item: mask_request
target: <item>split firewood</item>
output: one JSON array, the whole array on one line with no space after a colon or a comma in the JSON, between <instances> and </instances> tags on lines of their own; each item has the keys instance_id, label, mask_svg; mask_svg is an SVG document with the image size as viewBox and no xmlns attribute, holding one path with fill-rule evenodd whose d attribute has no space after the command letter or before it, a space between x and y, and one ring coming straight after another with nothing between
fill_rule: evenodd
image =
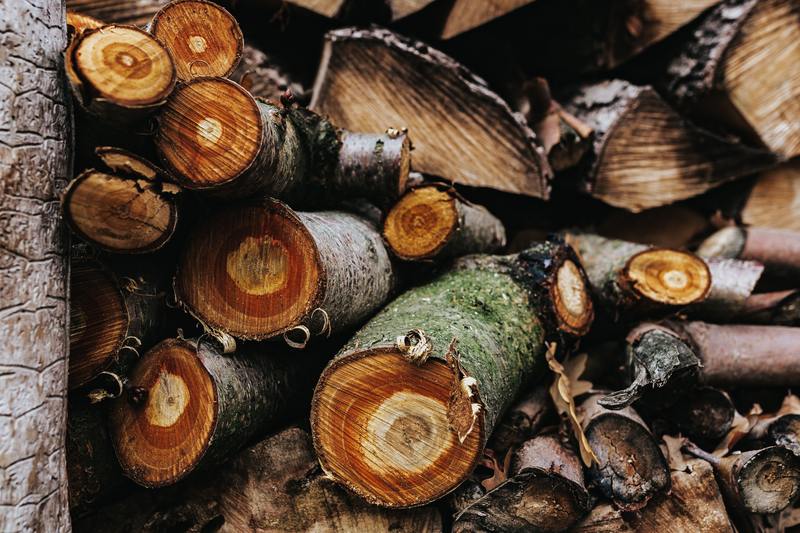
<instances>
[{"instance_id":1,"label":"split firewood","mask_svg":"<svg viewBox=\"0 0 800 533\"><path fill-rule=\"evenodd\" d=\"M396 277L388 253L376 228L366 220L352 214L338 211L298 212L275 200L265 200L259 204L226 209L198 226L190 237L179 264L174 285L178 301L210 330L243 339L258 340L283 335L290 343L304 345L312 335L342 331L357 325L372 314L389 298L396 284Z\"/></svg>"},{"instance_id":2,"label":"split firewood","mask_svg":"<svg viewBox=\"0 0 800 533\"><path fill-rule=\"evenodd\" d=\"M353 16L356 11L371 7L369 0L367 2L356 0L286 0L287 3L292 4L329 18L335 18L347 20ZM387 22L393 22L411 15L425 8L436 0L382 0L389 12Z\"/></svg>"},{"instance_id":3,"label":"split firewood","mask_svg":"<svg viewBox=\"0 0 800 533\"><path fill-rule=\"evenodd\" d=\"M166 4L168 0L67 0L66 5L67 9L93 18L111 23L126 24L144 27L161 8Z\"/></svg>"},{"instance_id":4,"label":"split firewood","mask_svg":"<svg viewBox=\"0 0 800 533\"><path fill-rule=\"evenodd\" d=\"M390 130L385 134L364 134L347 132L334 127L327 119L285 101L280 105L255 99L239 85L223 78L194 78L182 85L173 93L160 117L155 143L168 168L184 187L230 197L242 197L254 194L267 194L297 204L317 206L346 197L366 197L382 205L398 197L405 189L410 166L410 144L405 132ZM386 130L385 125L375 131Z\"/></svg>"},{"instance_id":5,"label":"split firewood","mask_svg":"<svg viewBox=\"0 0 800 533\"><path fill-rule=\"evenodd\" d=\"M272 56L245 42L240 63L229 77L239 83L255 97L263 99L278 100L288 92L296 99L301 102L306 102L310 95L307 90L282 68L281 64Z\"/></svg>"},{"instance_id":6,"label":"split firewood","mask_svg":"<svg viewBox=\"0 0 800 533\"><path fill-rule=\"evenodd\" d=\"M347 28L328 33L310 107L342 127L362 131L378 131L389 125L407 127L414 138L414 169L423 173L446 178L465 185L485 187L542 198L549 196L552 171L535 134L526 123L523 116L512 112L509 106L481 80L453 59L421 42L413 41L382 29L363 30Z\"/></svg>"},{"instance_id":7,"label":"split firewood","mask_svg":"<svg viewBox=\"0 0 800 533\"><path fill-rule=\"evenodd\" d=\"M670 487L670 476L666 461L653 435L635 411L629 407L612 411L605 408L597 401L603 396L595 393L580 405L583 429L591 447L598 459L598 463L591 466L588 472L590 480L597 486L604 496L610 499L621 509L631 511L643 508L654 495L668 491Z\"/></svg>"},{"instance_id":8,"label":"split firewood","mask_svg":"<svg viewBox=\"0 0 800 533\"><path fill-rule=\"evenodd\" d=\"M234 71L242 55L244 40L239 24L231 14L218 4L204 0L175 0L164 6L153 18L148 27L153 36L167 48L174 61L176 73L179 80L186 81L202 76L228 76Z\"/></svg>"},{"instance_id":9,"label":"split firewood","mask_svg":"<svg viewBox=\"0 0 800 533\"><path fill-rule=\"evenodd\" d=\"M96 261L74 259L71 271L70 341L69 360L69 389L73 390L88 385L101 376L107 377L101 383L110 382L110 386L105 385L94 388L89 392L91 400L96 401L121 394L125 378L141 353L149 348L163 333L163 318L166 302L164 293L159 291L155 285L144 279L118 278Z\"/></svg>"},{"instance_id":10,"label":"split firewood","mask_svg":"<svg viewBox=\"0 0 800 533\"><path fill-rule=\"evenodd\" d=\"M728 126L764 145L784 159L800 154L800 34L800 10L793 0L726 0L708 13L689 39L684 42L668 67L665 88L681 108L688 109L696 115Z\"/></svg>"},{"instance_id":11,"label":"split firewood","mask_svg":"<svg viewBox=\"0 0 800 533\"><path fill-rule=\"evenodd\" d=\"M441 533L442 527L439 511L433 507L402 510L392 510L368 505L330 481L318 467L310 437L306 431L296 427L290 427L241 452L221 469L199 473L189 480L161 489L135 492L121 501L95 509L94 514L76 519L74 523L75 531L101 531L113 533L181 531L194 532L209 531L236 532L256 530L267 532L308 532L333 533L339 531L357 531L365 533L380 533L391 530L400 533Z\"/></svg>"},{"instance_id":12,"label":"split firewood","mask_svg":"<svg viewBox=\"0 0 800 533\"><path fill-rule=\"evenodd\" d=\"M500 458L505 457L507 452L533 437L539 430L554 411L547 384L540 384L532 389L508 409L492 433L487 447L493 450Z\"/></svg>"},{"instance_id":13,"label":"split firewood","mask_svg":"<svg viewBox=\"0 0 800 533\"><path fill-rule=\"evenodd\" d=\"M75 35L65 53L65 68L72 91L80 107L90 114L109 122L130 124L140 122L151 115L166 102L176 83L176 71L170 54L158 41L145 31L132 26L109 25L98 28L87 29Z\"/></svg>"},{"instance_id":14,"label":"split firewood","mask_svg":"<svg viewBox=\"0 0 800 533\"><path fill-rule=\"evenodd\" d=\"M760 174L748 194L740 213L741 221L748 226L756 226L778 228L796 231L800 231L800 175L800 160L794 160Z\"/></svg>"},{"instance_id":15,"label":"split firewood","mask_svg":"<svg viewBox=\"0 0 800 533\"><path fill-rule=\"evenodd\" d=\"M642 243L647 243L657 247L674 248L686 248L691 244L695 244L697 236L706 234L711 227L707 215L698 210L684 204L673 204L651 209L637 213L614 209L597 226L597 233L605 237Z\"/></svg>"},{"instance_id":16,"label":"split firewood","mask_svg":"<svg viewBox=\"0 0 800 533\"><path fill-rule=\"evenodd\" d=\"M124 150L108 147L101 147L96 150L99 157L105 161L110 170L105 172L92 169L85 170L69 184L62 198L62 209L64 217L72 230L84 240L101 249L114 253L148 253L162 248L174 235L178 224L180 188L164 180L163 172L146 160Z\"/></svg>"},{"instance_id":17,"label":"split firewood","mask_svg":"<svg viewBox=\"0 0 800 533\"><path fill-rule=\"evenodd\" d=\"M593 196L611 205L636 212L695 196L733 179L745 176L771 165L774 160L770 154L721 137L701 129L684 119L649 86L637 86L621 80L611 80L574 89L563 101L565 109L595 130L594 149L587 161L585 188Z\"/></svg>"},{"instance_id":18,"label":"split firewood","mask_svg":"<svg viewBox=\"0 0 800 533\"><path fill-rule=\"evenodd\" d=\"M515 452L511 460L507 479L459 512L454 519L453 532L484 531L522 532L531 531L563 531L572 526L589 511L589 495L584 485L583 469L580 460L576 454L561 444L557 436L545 435L528 440Z\"/></svg>"},{"instance_id":19,"label":"split firewood","mask_svg":"<svg viewBox=\"0 0 800 533\"><path fill-rule=\"evenodd\" d=\"M162 341L143 356L129 377L130 385L123 396L112 405L109 422L115 451L126 476L144 487L158 487L172 484L199 468L221 463L253 440L302 412L314 383L325 361L324 352L305 354L301 365L295 355L276 345L251 346L230 354L223 354L221 349L207 340L187 340L178 338Z\"/></svg>"},{"instance_id":20,"label":"split firewood","mask_svg":"<svg viewBox=\"0 0 800 533\"><path fill-rule=\"evenodd\" d=\"M586 270L595 300L613 316L626 312L661 311L669 310L703 301L711 291L712 285L711 271L703 260L691 253L675 249L651 247L647 245L605 238L593 234L571 232L565 235L566 240L576 249Z\"/></svg>"},{"instance_id":21,"label":"split firewood","mask_svg":"<svg viewBox=\"0 0 800 533\"><path fill-rule=\"evenodd\" d=\"M390 250L399 258L411 261L452 258L473 253L492 253L498 251L506 245L505 229L502 223L484 207L473 204L464 199L450 186L443 184L432 184L416 188L406 193L389 211L383 225L383 236Z\"/></svg>"},{"instance_id":22,"label":"split firewood","mask_svg":"<svg viewBox=\"0 0 800 533\"><path fill-rule=\"evenodd\" d=\"M455 0L448 14L440 35L441 39L448 39L475 28L531 3L536 0L504 0L489 2L476 2L469 0Z\"/></svg>"},{"instance_id":23,"label":"split firewood","mask_svg":"<svg viewBox=\"0 0 800 533\"><path fill-rule=\"evenodd\" d=\"M737 258L757 261L765 265L767 274L774 274L795 277L800 271L800 231L758 227L727 227L718 231L703 242L698 249L698 254L711 257L722 257Z\"/></svg>"},{"instance_id":24,"label":"split firewood","mask_svg":"<svg viewBox=\"0 0 800 533\"><path fill-rule=\"evenodd\" d=\"M541 243L519 254L508 256L470 256L457 261L449 272L428 284L407 291L363 327L324 371L312 401L311 428L322 467L337 481L371 502L394 507L419 505L445 495L465 480L478 462L486 440L517 393L542 370L546 339L563 332L586 332L592 319L591 303L580 264L567 246L556 243Z\"/></svg>"},{"instance_id":25,"label":"split firewood","mask_svg":"<svg viewBox=\"0 0 800 533\"><path fill-rule=\"evenodd\" d=\"M732 427L736 411L733 402L727 393L717 388L705 386L690 390L661 414L666 417L681 434L702 446L714 446L726 436Z\"/></svg>"}]
</instances>

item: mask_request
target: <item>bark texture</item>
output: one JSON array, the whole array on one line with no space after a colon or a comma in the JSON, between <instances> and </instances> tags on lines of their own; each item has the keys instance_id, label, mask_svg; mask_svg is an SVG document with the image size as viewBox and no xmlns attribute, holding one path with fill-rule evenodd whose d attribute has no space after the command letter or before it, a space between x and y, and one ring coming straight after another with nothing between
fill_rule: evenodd
<instances>
[{"instance_id":1,"label":"bark texture","mask_svg":"<svg viewBox=\"0 0 800 533\"><path fill-rule=\"evenodd\" d=\"M67 270L57 195L70 175L71 129L61 54L67 45L64 6L57 2L1 2L0 7L0 71L3 81L0 85L0 271L2 309L0 313L0 335L5 341L0 357L0 432L3 442L0 458L0 531L43 530L65 532L69 530L64 440L66 426Z\"/></svg>"},{"instance_id":2,"label":"bark texture","mask_svg":"<svg viewBox=\"0 0 800 533\"><path fill-rule=\"evenodd\" d=\"M279 61L251 44L245 43L241 60L235 71L229 77L244 87L255 97L259 98L277 100L288 91L300 101L306 102L310 95L307 90L288 73L284 69Z\"/></svg>"},{"instance_id":3,"label":"bark texture","mask_svg":"<svg viewBox=\"0 0 800 533\"><path fill-rule=\"evenodd\" d=\"M70 0L66 2L68 9L84 14L109 23L129 24L144 27L161 8L166 4L168 0Z\"/></svg>"},{"instance_id":4,"label":"bark texture","mask_svg":"<svg viewBox=\"0 0 800 533\"><path fill-rule=\"evenodd\" d=\"M505 0L489 3L475 3L468 0L456 0L448 14L440 35L442 39L448 39L470 30L533 2L534 0Z\"/></svg>"},{"instance_id":5,"label":"bark texture","mask_svg":"<svg viewBox=\"0 0 800 533\"><path fill-rule=\"evenodd\" d=\"M725 258L709 258L705 260L710 270L712 281L710 292L705 300L693 306L689 311L692 316L715 321L729 321L741 315L745 310L747 300L752 294L764 270L764 266L760 262Z\"/></svg>"}]
</instances>

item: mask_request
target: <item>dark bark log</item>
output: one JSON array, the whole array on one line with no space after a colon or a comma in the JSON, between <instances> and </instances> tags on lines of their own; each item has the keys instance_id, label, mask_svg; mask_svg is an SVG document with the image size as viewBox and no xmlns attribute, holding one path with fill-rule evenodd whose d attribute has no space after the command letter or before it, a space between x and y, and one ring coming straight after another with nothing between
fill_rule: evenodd
<instances>
[{"instance_id":1,"label":"dark bark log","mask_svg":"<svg viewBox=\"0 0 800 533\"><path fill-rule=\"evenodd\" d=\"M241 60L235 71L230 75L231 79L238 82L255 97L277 101L289 91L299 102L307 102L310 98L310 91L306 89L288 73L284 69L280 61L252 45L245 43L243 50Z\"/></svg>"},{"instance_id":2,"label":"dark bark log","mask_svg":"<svg viewBox=\"0 0 800 533\"><path fill-rule=\"evenodd\" d=\"M504 457L509 450L516 447L534 436L554 411L547 387L544 383L536 386L513 405L509 409L504 415L491 435L487 447L495 451L498 457Z\"/></svg>"},{"instance_id":3,"label":"dark bark log","mask_svg":"<svg viewBox=\"0 0 800 533\"><path fill-rule=\"evenodd\" d=\"M670 476L666 461L653 436L645 424L632 408L626 407L620 410L610 411L598 403L602 395L592 395L580 405L583 428L590 445L600 463L592 465L589 470L589 478L603 494L623 510L637 510L642 508L657 494L668 491L670 487Z\"/></svg>"},{"instance_id":4,"label":"dark bark log","mask_svg":"<svg viewBox=\"0 0 800 533\"><path fill-rule=\"evenodd\" d=\"M405 194L390 210L383 224L383 236L390 250L398 257L404 260L440 260L475 253L495 253L506 245L505 229L501 221L483 207L469 202L461 197L451 186L432 184L416 188Z\"/></svg>"},{"instance_id":5,"label":"dark bark log","mask_svg":"<svg viewBox=\"0 0 800 533\"><path fill-rule=\"evenodd\" d=\"M110 427L116 453L125 475L144 487L158 487L173 484L195 469L221 463L253 440L303 412L310 391L325 361L324 352L306 353L301 361L278 345L253 346L241 349L234 354L223 355L220 349L207 341L169 339L160 343L145 354L130 376L130 386L125 395L112 405Z\"/></svg>"},{"instance_id":6,"label":"dark bark log","mask_svg":"<svg viewBox=\"0 0 800 533\"><path fill-rule=\"evenodd\" d=\"M65 53L65 68L75 100L83 110L105 122L128 125L141 123L165 104L176 83L176 72L170 53L158 41L145 31L131 26L110 25L83 31L75 35Z\"/></svg>"},{"instance_id":7,"label":"dark bark log","mask_svg":"<svg viewBox=\"0 0 800 533\"><path fill-rule=\"evenodd\" d=\"M457 262L451 271L432 282L404 293L362 328L324 372L313 398L311 428L322 466L332 477L369 501L395 507L419 505L447 494L468 476L478 460L485 441L516 394L542 370L545 338L561 336L559 331L585 331L591 319L590 303L577 260L565 244L541 243L526 251L512 256L470 256ZM569 306L558 306L558 301L569 301ZM569 284L556 281L568 276Z\"/></svg>"},{"instance_id":8,"label":"dark bark log","mask_svg":"<svg viewBox=\"0 0 800 533\"><path fill-rule=\"evenodd\" d=\"M128 24L141 27L145 26L160 9L166 4L168 0L67 0L67 9L110 23Z\"/></svg>"},{"instance_id":9,"label":"dark bark log","mask_svg":"<svg viewBox=\"0 0 800 533\"><path fill-rule=\"evenodd\" d=\"M702 446L713 447L730 431L735 415L735 408L728 394L721 390L710 387L700 387L690 391L663 413L680 433Z\"/></svg>"},{"instance_id":10,"label":"dark bark log","mask_svg":"<svg viewBox=\"0 0 800 533\"><path fill-rule=\"evenodd\" d=\"M590 511L589 515L569 530L572 533L628 533L636 531L623 517L622 512L610 504L601 502Z\"/></svg>"},{"instance_id":11,"label":"dark bark log","mask_svg":"<svg viewBox=\"0 0 800 533\"><path fill-rule=\"evenodd\" d=\"M236 19L220 5L204 0L176 0L165 5L153 18L148 27L153 36L168 49L174 61L177 78L183 82L199 76L228 76L234 71L240 60L244 45L243 35Z\"/></svg>"},{"instance_id":12,"label":"dark bark log","mask_svg":"<svg viewBox=\"0 0 800 533\"><path fill-rule=\"evenodd\" d=\"M294 212L286 205L274 200L266 200L256 205L233 207L219 213L198 227L191 236L178 267L175 283L176 296L188 311L210 329L244 339L258 340L277 336L292 331L292 338L342 331L359 324L377 310L392 294L397 280L389 255L376 228L367 221L351 214L338 211Z\"/></svg>"},{"instance_id":13,"label":"dark bark log","mask_svg":"<svg viewBox=\"0 0 800 533\"><path fill-rule=\"evenodd\" d=\"M62 66L63 51L67 43L63 5L51 2L4 2L0 3L0 70L4 75L0 88L0 258L0 337L5 341L0 356L0 472L0 531L69 531L67 481L64 457L67 337L67 279L63 227L60 220L57 199L71 172L72 131Z\"/></svg>"},{"instance_id":14,"label":"dark bark log","mask_svg":"<svg viewBox=\"0 0 800 533\"><path fill-rule=\"evenodd\" d=\"M717 232L704 241L698 250L700 254L713 257L731 257L761 262L765 265L767 274L795 278L800 272L800 231L758 227L743 228L739 227L726 227Z\"/></svg>"},{"instance_id":15,"label":"dark bark log","mask_svg":"<svg viewBox=\"0 0 800 533\"><path fill-rule=\"evenodd\" d=\"M427 174L444 177L466 185L479 186L544 198L549 196L552 171L534 133L521 115L513 113L507 104L478 78L450 57L423 44L380 29L364 30L345 28L328 33L311 105L312 109L330 117L338 126L361 131L380 131L388 126L407 127L414 139L414 169ZM420 105L421 102L438 102L436 106Z\"/></svg>"},{"instance_id":16,"label":"dark bark log","mask_svg":"<svg viewBox=\"0 0 800 533\"><path fill-rule=\"evenodd\" d=\"M797 124L800 117L800 65L800 7L790 0L726 0L708 13L689 39L682 44L669 65L664 87L681 107L717 123L721 122L758 142L762 143L772 151L787 159L800 153L800 128Z\"/></svg>"},{"instance_id":17,"label":"dark bark log","mask_svg":"<svg viewBox=\"0 0 800 533\"><path fill-rule=\"evenodd\" d=\"M228 197L243 197L255 194L265 194L302 206L328 205L343 198L364 197L383 205L395 199L405 190L410 164L410 144L405 132L390 129L384 134L356 134L336 128L326 118L283 101L281 105L255 99L239 85L222 78L194 78L176 90L161 115L155 142L166 165L184 187ZM385 125L376 131L387 130Z\"/></svg>"},{"instance_id":18,"label":"dark bark log","mask_svg":"<svg viewBox=\"0 0 800 533\"><path fill-rule=\"evenodd\" d=\"M745 176L773 164L774 158L767 152L751 148L701 129L684 119L649 86L636 86L621 80L612 80L574 89L562 100L567 110L595 130L595 138L593 150L587 160L585 189L593 196L611 205L636 212L695 196L733 179Z\"/></svg>"},{"instance_id":19,"label":"dark bark log","mask_svg":"<svg viewBox=\"0 0 800 533\"><path fill-rule=\"evenodd\" d=\"M589 495L584 485L583 469L580 460L574 452L564 447L555 435L536 437L526 442L515 452L510 465L509 478L461 511L455 517L453 532L482 531L524 532L539 532L562 531L572 526L589 511Z\"/></svg>"}]
</instances>

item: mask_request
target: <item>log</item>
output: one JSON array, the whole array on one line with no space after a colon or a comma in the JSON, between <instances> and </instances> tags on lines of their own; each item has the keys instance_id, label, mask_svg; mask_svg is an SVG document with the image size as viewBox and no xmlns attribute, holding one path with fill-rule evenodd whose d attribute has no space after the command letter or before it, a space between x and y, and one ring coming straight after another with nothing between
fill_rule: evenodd
<instances>
[{"instance_id":1,"label":"log","mask_svg":"<svg viewBox=\"0 0 800 533\"><path fill-rule=\"evenodd\" d=\"M503 0L496 2L476 3L469 0L455 0L446 18L440 35L441 39L449 39L487 23L494 19L502 16L531 3L536 0Z\"/></svg>"},{"instance_id":2,"label":"log","mask_svg":"<svg viewBox=\"0 0 800 533\"><path fill-rule=\"evenodd\" d=\"M552 402L549 395L548 388L545 384L539 384L532 389L507 410L491 435L487 447L494 451L498 457L504 457L508 451L515 448L533 437L541 429L543 425L554 412Z\"/></svg>"},{"instance_id":3,"label":"log","mask_svg":"<svg viewBox=\"0 0 800 533\"><path fill-rule=\"evenodd\" d=\"M569 232L565 234L566 240L576 249L586 270L595 301L613 317L623 313L662 312L703 301L711 291L712 281L710 270L703 260L691 253L675 249L651 247L647 245L606 238L586 233Z\"/></svg>"},{"instance_id":4,"label":"log","mask_svg":"<svg viewBox=\"0 0 800 533\"><path fill-rule=\"evenodd\" d=\"M570 530L570 533L630 533L636 531L625 519L621 511L612 505L608 503L601 502L594 507L586 517Z\"/></svg>"},{"instance_id":5,"label":"log","mask_svg":"<svg viewBox=\"0 0 800 533\"><path fill-rule=\"evenodd\" d=\"M492 253L498 251L506 245L505 229L502 223L484 207L473 204L461 197L451 186L433 184L419 187L407 192L389 211L383 224L383 237L392 253L403 260L412 261L452 258L474 253Z\"/></svg>"},{"instance_id":6,"label":"log","mask_svg":"<svg viewBox=\"0 0 800 533\"><path fill-rule=\"evenodd\" d=\"M453 532L489 531L521 532L564 531L573 525L589 511L589 494L584 485L583 469L580 460L575 453L562 445L557 436L543 435L526 441L514 454L510 464L509 478L458 513L454 519Z\"/></svg>"},{"instance_id":7,"label":"log","mask_svg":"<svg viewBox=\"0 0 800 533\"><path fill-rule=\"evenodd\" d=\"M74 36L65 54L65 69L75 100L84 111L104 121L119 124L133 124L142 122L166 102L176 83L176 71L169 52L154 38L146 32L133 26L110 25L87 29Z\"/></svg>"},{"instance_id":8,"label":"log","mask_svg":"<svg viewBox=\"0 0 800 533\"><path fill-rule=\"evenodd\" d=\"M356 326L373 313L389 298L396 284L392 263L376 228L361 217L338 211L296 212L276 200L266 200L259 204L223 210L198 226L190 237L178 266L175 283L176 297L181 304L207 327L243 339L258 340L277 336L292 331L293 337L305 333L305 341L313 334L337 332Z\"/></svg>"},{"instance_id":9,"label":"log","mask_svg":"<svg viewBox=\"0 0 800 533\"><path fill-rule=\"evenodd\" d=\"M88 385L102 375L112 374L111 378L113 387L105 394L96 388L91 389L95 400L104 399L107 395L116 396L122 393L123 381L140 355L157 341L164 332L164 316L166 308L165 294L159 291L156 285L145 279L117 278L113 273L94 260L76 259L72 264L70 288L72 296L70 309L69 390L75 390ZM100 390L104 387L94 383Z\"/></svg>"},{"instance_id":10,"label":"log","mask_svg":"<svg viewBox=\"0 0 800 533\"><path fill-rule=\"evenodd\" d=\"M67 37L63 6L49 2L4 2L0 2L0 69L3 78L0 89L0 246L0 337L5 341L0 356L0 525L0 531L46 531L69 532L67 481L64 454L68 308L66 246L56 198L71 174L72 130L61 60Z\"/></svg>"},{"instance_id":11,"label":"log","mask_svg":"<svg viewBox=\"0 0 800 533\"><path fill-rule=\"evenodd\" d=\"M367 2L356 0L285 0L289 3L329 18L334 18L347 20L356 16L355 12L374 6ZM389 13L383 14L378 7L377 13L367 10L366 17L371 18L378 17L382 19L386 16L391 23L411 15L423 9L435 0L385 0L384 3L388 9Z\"/></svg>"},{"instance_id":12,"label":"log","mask_svg":"<svg viewBox=\"0 0 800 533\"><path fill-rule=\"evenodd\" d=\"M764 266L760 262L725 258L704 258L709 268L712 280L711 290L705 300L693 305L688 312L694 317L716 321L730 321L734 320L745 312L748 300L751 296L764 270Z\"/></svg>"},{"instance_id":13,"label":"log","mask_svg":"<svg viewBox=\"0 0 800 533\"><path fill-rule=\"evenodd\" d=\"M238 84L222 78L200 77L181 85L174 93L161 114L155 142L164 163L182 186L230 198L239 198L256 194L270 195L297 205L318 207L347 197L366 197L381 205L398 197L405 189L410 166L410 143L404 131L390 130L383 134L367 134L353 133L336 128L327 119L285 101L280 105L255 99ZM386 131L385 126L373 131Z\"/></svg>"},{"instance_id":14,"label":"log","mask_svg":"<svg viewBox=\"0 0 800 533\"><path fill-rule=\"evenodd\" d=\"M766 442L789 449L796 455L800 455L800 413L794 412L780 412L775 416L770 416L755 423L750 429L748 434L748 438L760 442Z\"/></svg>"},{"instance_id":15,"label":"log","mask_svg":"<svg viewBox=\"0 0 800 533\"><path fill-rule=\"evenodd\" d=\"M591 447L600 462L592 464L588 471L588 476L604 496L612 500L616 506L625 511L632 511L644 508L651 499L658 494L669 491L670 485L670 476L666 461L655 439L637 413L630 407L612 411L605 408L597 401L603 396L595 393L585 400L580 407L583 429Z\"/></svg>"},{"instance_id":16,"label":"log","mask_svg":"<svg viewBox=\"0 0 800 533\"><path fill-rule=\"evenodd\" d=\"M788 162L759 174L754 185L748 194L740 213L741 221L747 226L760 226L800 231L800 182L800 160Z\"/></svg>"},{"instance_id":17,"label":"log","mask_svg":"<svg viewBox=\"0 0 800 533\"><path fill-rule=\"evenodd\" d=\"M800 290L788 290L768 293L753 294L745 300L738 318L740 323L765 325L800 326Z\"/></svg>"},{"instance_id":18,"label":"log","mask_svg":"<svg viewBox=\"0 0 800 533\"><path fill-rule=\"evenodd\" d=\"M751 174L773 164L773 157L764 151L752 148L701 129L684 119L649 86L637 86L621 80L612 80L578 87L565 94L561 101L567 110L595 130L594 147L586 161L584 188L593 196L611 205L635 212L668 204L698 195L731 180Z\"/></svg>"},{"instance_id":19,"label":"log","mask_svg":"<svg viewBox=\"0 0 800 533\"><path fill-rule=\"evenodd\" d=\"M519 391L542 370L546 338L570 331L585 332L591 320L591 305L580 264L567 246L557 243L541 243L526 251L512 256L469 256L456 262L452 269L431 283L407 291L364 326L323 372L312 401L311 425L315 446L323 468L331 477L370 502L392 507L405 507L423 504L449 493L469 475L479 459L485 443L502 414Z\"/></svg>"},{"instance_id":20,"label":"log","mask_svg":"<svg viewBox=\"0 0 800 533\"><path fill-rule=\"evenodd\" d=\"M218 76L225 77L233 73L241 57L244 44L243 36L237 20L222 6L206 0L177 0L169 3L156 13L147 28L159 42L168 50L174 61L177 78L185 82L199 76Z\"/></svg>"},{"instance_id":21,"label":"log","mask_svg":"<svg viewBox=\"0 0 800 533\"><path fill-rule=\"evenodd\" d=\"M726 0L708 13L690 37L682 43L669 64L663 87L678 106L710 121L728 126L786 159L800 154L800 82L800 65L800 9L792 0Z\"/></svg>"},{"instance_id":22,"label":"log","mask_svg":"<svg viewBox=\"0 0 800 533\"><path fill-rule=\"evenodd\" d=\"M414 138L414 170L446 178L465 185L486 187L546 199L549 195L552 172L541 146L521 115L513 113L507 104L480 79L450 57L424 44L381 29L362 30L347 28L328 32L311 104L312 109L328 117L338 125L351 130L380 131L389 125L408 128ZM437 102L437 105L420 105L420 102Z\"/></svg>"},{"instance_id":23,"label":"log","mask_svg":"<svg viewBox=\"0 0 800 533\"><path fill-rule=\"evenodd\" d=\"M306 102L310 97L310 93L284 69L282 64L274 57L265 53L251 44L245 43L239 64L229 78L239 83L256 98L272 100L278 100L288 92L299 101Z\"/></svg>"},{"instance_id":24,"label":"log","mask_svg":"<svg viewBox=\"0 0 800 533\"><path fill-rule=\"evenodd\" d=\"M691 390L666 410L663 414L681 434L702 446L708 446L713 447L727 435L731 428L736 411L733 402L726 392L716 388L704 386Z\"/></svg>"},{"instance_id":25,"label":"log","mask_svg":"<svg viewBox=\"0 0 800 533\"><path fill-rule=\"evenodd\" d=\"M114 23L132 25L144 27L168 0L68 0L66 3L69 10L92 17L98 20Z\"/></svg>"},{"instance_id":26,"label":"log","mask_svg":"<svg viewBox=\"0 0 800 533\"><path fill-rule=\"evenodd\" d=\"M719 230L704 241L698 249L699 254L712 257L729 257L757 261L765 265L767 274L780 275L793 278L800 273L800 231L796 231L771 228L751 227L745 228L730 226Z\"/></svg>"},{"instance_id":27,"label":"log","mask_svg":"<svg viewBox=\"0 0 800 533\"><path fill-rule=\"evenodd\" d=\"M179 339L165 339L144 355L130 376L131 385L125 395L112 404L109 420L111 436L115 451L125 475L138 484L150 488L173 484L195 470L221 463L257 438L303 412L311 389L324 363L324 353L305 354L301 365L295 356L276 345L251 346L225 356L215 344L201 340Z\"/></svg>"},{"instance_id":28,"label":"log","mask_svg":"<svg viewBox=\"0 0 800 533\"><path fill-rule=\"evenodd\" d=\"M182 531L207 531L236 532L256 530L273 533L316 531L322 533L342 531L417 533L438 533L442 531L441 517L435 506L408 510L392 510L368 505L326 478L318 468L310 437L306 431L296 427L290 427L264 440L239 454L223 468L198 474L190 479L165 489L141 491L117 503L96 509L96 513L76 520L75 532L105 531L111 533Z\"/></svg>"}]
</instances>

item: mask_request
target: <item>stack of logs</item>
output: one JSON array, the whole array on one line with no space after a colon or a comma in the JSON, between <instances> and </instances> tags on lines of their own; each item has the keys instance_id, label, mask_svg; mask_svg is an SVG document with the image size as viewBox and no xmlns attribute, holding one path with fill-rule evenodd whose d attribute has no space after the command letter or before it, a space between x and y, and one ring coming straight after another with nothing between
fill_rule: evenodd
<instances>
[{"instance_id":1,"label":"stack of logs","mask_svg":"<svg viewBox=\"0 0 800 533\"><path fill-rule=\"evenodd\" d=\"M800 524L800 399L789 392L800 380L800 166L789 159L800 154L800 7L791 0L638 0L600 9L583 0L470 2L387 0L374 12L359 1L291 0L274 7L224 6L204 0L100 2L67 1L70 41L63 60L77 124L75 176L62 195L62 215L72 232L67 466L73 526L82 531L573 531L778 532ZM259 9L311 42L326 32L314 88L299 58L261 50ZM394 31L398 29L434 42L490 79L489 84L445 52ZM394 29L345 27L352 22L381 22Z\"/></svg>"}]
</instances>

